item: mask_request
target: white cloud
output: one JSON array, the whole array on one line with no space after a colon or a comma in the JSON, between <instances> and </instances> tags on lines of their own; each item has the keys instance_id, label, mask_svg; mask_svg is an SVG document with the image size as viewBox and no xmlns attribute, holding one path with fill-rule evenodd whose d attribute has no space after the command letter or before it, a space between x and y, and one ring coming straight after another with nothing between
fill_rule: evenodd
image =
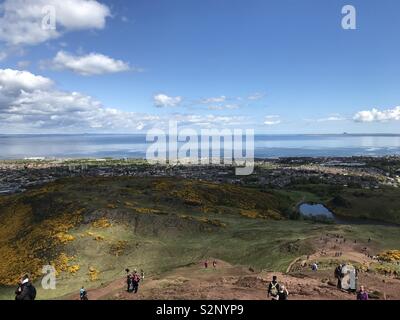
<instances>
[{"instance_id":1,"label":"white cloud","mask_svg":"<svg viewBox=\"0 0 400 320\"><path fill-rule=\"evenodd\" d=\"M326 118L317 119L317 122L321 122L338 121L343 121L347 119L341 116L337 116L333 115L331 116L330 116Z\"/></svg>"},{"instance_id":2,"label":"white cloud","mask_svg":"<svg viewBox=\"0 0 400 320\"><path fill-rule=\"evenodd\" d=\"M105 55L97 53L91 53L86 55L76 56L63 51L59 51L51 62L51 66L56 69L60 69L61 70L66 69L79 74L87 76L90 75L96 75L108 73L114 73L126 71L130 70L129 64L120 60L116 60L109 57Z\"/></svg>"},{"instance_id":3,"label":"white cloud","mask_svg":"<svg viewBox=\"0 0 400 320\"><path fill-rule=\"evenodd\" d=\"M0 69L0 131L4 133L21 132L19 133L50 132L136 132L154 127L167 129L169 120L176 120L181 127L214 128L233 126L241 127L246 119L241 116L178 114L156 115L124 111L104 106L101 102L90 96L79 92L72 92L59 89L51 79L25 71L21 71L9 69ZM182 101L176 97L171 100L164 97L160 99L165 105Z\"/></svg>"},{"instance_id":4,"label":"white cloud","mask_svg":"<svg viewBox=\"0 0 400 320\"><path fill-rule=\"evenodd\" d=\"M339 114L332 114L328 116L323 118L311 119L304 119L305 121L310 122L330 122L339 121L343 121L347 120L347 118Z\"/></svg>"},{"instance_id":5,"label":"white cloud","mask_svg":"<svg viewBox=\"0 0 400 320\"><path fill-rule=\"evenodd\" d=\"M0 94L3 94L4 92L17 91L17 92L22 90L26 91L30 91L34 90L43 89L50 87L53 83L50 79L40 76L38 76L26 71L21 71L10 69L0 69Z\"/></svg>"},{"instance_id":6,"label":"white cloud","mask_svg":"<svg viewBox=\"0 0 400 320\"><path fill-rule=\"evenodd\" d=\"M182 101L183 100L181 96L172 97L165 94L158 94L153 97L154 105L161 108L164 107L175 107L179 105Z\"/></svg>"},{"instance_id":7,"label":"white cloud","mask_svg":"<svg viewBox=\"0 0 400 320\"><path fill-rule=\"evenodd\" d=\"M95 0L5 0L0 6L0 40L12 45L33 45L45 42L48 40L58 38L64 33L70 31L93 29L103 29L106 22L106 18L111 15L108 7ZM42 9L50 6L55 9L55 13L56 29L42 28L42 21L46 16L47 12Z\"/></svg>"},{"instance_id":8,"label":"white cloud","mask_svg":"<svg viewBox=\"0 0 400 320\"><path fill-rule=\"evenodd\" d=\"M122 111L114 108L107 108L98 101L90 96L77 92L62 91L55 87L50 79L27 72L9 69L0 69L0 127L2 131L14 131L19 129L24 132L35 130L45 130L52 129L58 131L68 130L72 131L89 130L142 130L159 119L157 116Z\"/></svg>"},{"instance_id":9,"label":"white cloud","mask_svg":"<svg viewBox=\"0 0 400 320\"><path fill-rule=\"evenodd\" d=\"M281 123L280 116L276 115L267 115L269 116L265 116L264 124L269 126L276 125Z\"/></svg>"},{"instance_id":10,"label":"white cloud","mask_svg":"<svg viewBox=\"0 0 400 320\"><path fill-rule=\"evenodd\" d=\"M223 102L227 99L226 96L221 96L219 97L213 97L202 99L201 102L202 104L219 103Z\"/></svg>"},{"instance_id":11,"label":"white cloud","mask_svg":"<svg viewBox=\"0 0 400 320\"><path fill-rule=\"evenodd\" d=\"M258 100L262 99L265 95L265 93L255 92L257 93L254 93L248 96L247 99L250 100Z\"/></svg>"},{"instance_id":12,"label":"white cloud","mask_svg":"<svg viewBox=\"0 0 400 320\"><path fill-rule=\"evenodd\" d=\"M239 109L239 106L235 104L229 104L225 105L213 105L208 107L209 110L230 110Z\"/></svg>"},{"instance_id":13,"label":"white cloud","mask_svg":"<svg viewBox=\"0 0 400 320\"><path fill-rule=\"evenodd\" d=\"M396 108L381 111L377 109L373 108L372 110L361 111L356 113L353 118L354 121L359 122L383 122L396 120L400 120L400 106L394 107Z\"/></svg>"}]
</instances>

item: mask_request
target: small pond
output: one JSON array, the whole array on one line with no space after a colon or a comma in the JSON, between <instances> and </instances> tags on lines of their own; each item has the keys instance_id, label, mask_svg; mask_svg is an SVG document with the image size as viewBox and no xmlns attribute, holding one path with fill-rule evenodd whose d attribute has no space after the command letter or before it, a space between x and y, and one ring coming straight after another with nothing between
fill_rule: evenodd
<instances>
[{"instance_id":1,"label":"small pond","mask_svg":"<svg viewBox=\"0 0 400 320\"><path fill-rule=\"evenodd\" d=\"M333 221L338 224L345 225L375 225L395 227L399 227L400 225L376 220L368 219L355 218L345 217L341 217L337 216L331 211L322 204L316 204L304 203L299 206L299 211L302 216L310 218L320 218Z\"/></svg>"},{"instance_id":2,"label":"small pond","mask_svg":"<svg viewBox=\"0 0 400 320\"><path fill-rule=\"evenodd\" d=\"M334 220L335 218L334 214L327 208L324 205L320 204L312 204L304 203L299 206L299 210L301 215L307 217L319 217L327 219Z\"/></svg>"}]
</instances>

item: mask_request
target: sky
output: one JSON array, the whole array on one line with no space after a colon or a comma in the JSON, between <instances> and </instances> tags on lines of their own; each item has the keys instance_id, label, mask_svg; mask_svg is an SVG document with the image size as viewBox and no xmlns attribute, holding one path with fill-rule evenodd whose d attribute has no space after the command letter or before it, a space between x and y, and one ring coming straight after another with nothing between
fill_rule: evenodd
<instances>
[{"instance_id":1,"label":"sky","mask_svg":"<svg viewBox=\"0 0 400 320\"><path fill-rule=\"evenodd\" d=\"M256 133L274 134L372 133L400 133L400 18L400 2L395 0L162 0L5 0L0 2L0 133L143 133L152 128L166 128L170 120L177 121L180 127L231 129L253 128ZM349 12L341 13L345 4L355 8L355 29L343 29L342 22Z\"/></svg>"}]
</instances>

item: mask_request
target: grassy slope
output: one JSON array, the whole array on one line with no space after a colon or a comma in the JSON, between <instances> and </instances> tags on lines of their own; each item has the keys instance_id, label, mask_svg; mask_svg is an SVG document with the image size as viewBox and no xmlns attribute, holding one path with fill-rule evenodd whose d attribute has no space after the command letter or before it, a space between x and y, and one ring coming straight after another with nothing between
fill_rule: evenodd
<instances>
[{"instance_id":1,"label":"grassy slope","mask_svg":"<svg viewBox=\"0 0 400 320\"><path fill-rule=\"evenodd\" d=\"M280 211L286 199L272 194L229 185L223 185L172 179L102 178L91 178L86 180L76 179L63 180L17 195L0 198L0 217L4 222L0 227L0 253L3 258L0 264L0 283L13 285L21 274L29 272L35 277L40 277L41 266L50 263L56 267L62 278L64 273L80 275L77 282L90 278L89 268L100 271L104 280L112 279L116 269L121 270L130 265L146 265L146 269L162 271L172 267L195 261L206 252L204 248L222 246L217 240L213 241L215 231L225 227L220 217L234 215L238 218L243 216L267 219L283 219ZM93 223L105 216L112 222L112 226L107 228L94 228ZM123 247L118 258L114 252L117 247Z\"/></svg>"},{"instance_id":2,"label":"grassy slope","mask_svg":"<svg viewBox=\"0 0 400 320\"><path fill-rule=\"evenodd\" d=\"M332 208L337 215L355 217L374 219L400 224L400 190L393 188L383 188L385 189L371 190L361 190L347 189L341 192L339 200L332 200L328 202L329 207Z\"/></svg>"},{"instance_id":3,"label":"grassy slope","mask_svg":"<svg viewBox=\"0 0 400 320\"><path fill-rule=\"evenodd\" d=\"M400 189L391 187L386 187L372 190L366 189L361 189L347 188L322 184L310 184L306 185L294 185L289 193L294 192L300 192L314 195L308 198L304 201L321 202L325 204L337 215L346 217L371 219L400 224Z\"/></svg>"},{"instance_id":4,"label":"grassy slope","mask_svg":"<svg viewBox=\"0 0 400 320\"><path fill-rule=\"evenodd\" d=\"M146 179L124 178L103 179L97 178L84 181L76 179L57 182L21 195L2 198L0 216L6 223L0 228L1 238L0 254L6 253L10 259L3 259L0 271L0 276L11 281L12 277L39 267L46 261L51 261L59 270L57 291L45 291L39 288L39 298L52 298L76 291L80 286L95 287L124 275L125 267L144 269L147 274L156 274L192 263L198 263L201 259L214 257L236 264L283 272L294 258L312 252L313 240L326 232L342 233L348 238L366 242L370 236L374 240L377 250L400 248L399 228L367 226L346 226L324 225L301 221L265 219L270 218L282 219L279 212L303 199L313 199L313 194L305 192L281 192L265 193L240 187L169 179ZM13 298L13 288L1 288L0 298ZM112 225L103 227L97 223L103 216ZM61 240L67 239L66 234L74 239L63 243L56 236L60 233L64 235ZM90 268L98 271L97 279L91 279ZM79 270L74 273L68 268L79 266Z\"/></svg>"}]
</instances>

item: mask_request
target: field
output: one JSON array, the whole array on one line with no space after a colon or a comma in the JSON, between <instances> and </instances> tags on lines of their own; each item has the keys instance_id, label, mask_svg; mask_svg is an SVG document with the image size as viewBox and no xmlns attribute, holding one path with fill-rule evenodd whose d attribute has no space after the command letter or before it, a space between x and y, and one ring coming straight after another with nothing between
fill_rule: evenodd
<instances>
[{"instance_id":1,"label":"field","mask_svg":"<svg viewBox=\"0 0 400 320\"><path fill-rule=\"evenodd\" d=\"M60 180L42 187L32 189L24 193L1 198L0 217L4 222L0 228L0 252L2 259L0 267L0 299L12 299L15 283L21 274L29 271L39 282L42 265L51 263L58 271L57 290L42 290L38 282L38 299L58 298L76 291L83 285L88 288L97 288L124 276L124 268L144 269L147 275L160 275L178 268L196 264L205 259L215 258L234 265L252 269L258 272L266 271L285 272L292 261L301 256L314 254L319 248L318 239L325 234L342 235L351 241L356 240L361 245L367 245L374 254L386 250L400 248L399 228L365 225L335 225L288 219L299 201L317 199L318 196L309 191L264 191L236 186L180 179L144 178L125 178L93 178Z\"/></svg>"}]
</instances>

